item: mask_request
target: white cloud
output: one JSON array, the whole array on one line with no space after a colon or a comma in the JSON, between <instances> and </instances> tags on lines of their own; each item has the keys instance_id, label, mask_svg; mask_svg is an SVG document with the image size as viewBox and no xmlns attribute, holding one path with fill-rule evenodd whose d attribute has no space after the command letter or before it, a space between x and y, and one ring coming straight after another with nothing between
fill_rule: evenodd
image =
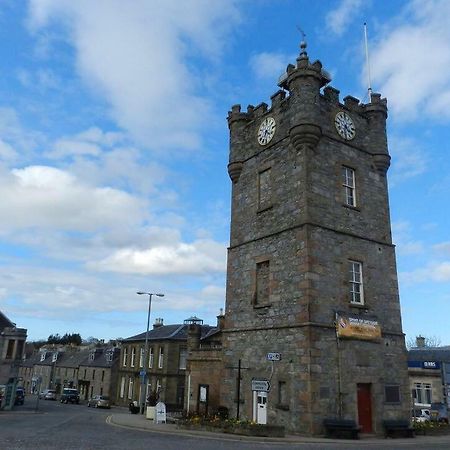
<instances>
[{"instance_id":1,"label":"white cloud","mask_svg":"<svg viewBox=\"0 0 450 450\"><path fill-rule=\"evenodd\" d=\"M141 0L125 3L119 0L95 1L48 0L44 1L32 0L30 6L30 21L32 29L39 31L49 26L54 19L67 26L70 40L76 51L76 63L80 74L96 93L102 93L110 104L112 117L124 128L130 131L136 140L150 148L173 147L185 149L198 147L204 118L211 114L211 105L201 92L201 77L209 74L193 74L190 67L190 59L201 57L213 59L219 55L229 29L239 18L234 2L229 0L186 0L182 2L170 0L164 2Z\"/></svg>"},{"instance_id":2,"label":"white cloud","mask_svg":"<svg viewBox=\"0 0 450 450\"><path fill-rule=\"evenodd\" d=\"M18 153L14 150L12 146L5 142L0 139L0 160L9 161L16 160L18 156Z\"/></svg>"},{"instance_id":3,"label":"white cloud","mask_svg":"<svg viewBox=\"0 0 450 450\"><path fill-rule=\"evenodd\" d=\"M389 179L392 185L399 183L419 175L425 172L427 168L427 157L425 151L417 142L410 138L408 138L393 136L390 140L390 151L392 158L392 166L389 173Z\"/></svg>"},{"instance_id":4,"label":"white cloud","mask_svg":"<svg viewBox=\"0 0 450 450\"><path fill-rule=\"evenodd\" d=\"M173 274L190 275L206 275L212 272L225 272L226 268L226 246L211 240L199 240L189 244L180 242L175 242L163 246L159 245L146 249L125 248L121 249L104 259L97 262L92 262L87 265L91 269L96 269L102 271L111 271L125 273L135 273L157 275L169 275Z\"/></svg>"},{"instance_id":5,"label":"white cloud","mask_svg":"<svg viewBox=\"0 0 450 450\"><path fill-rule=\"evenodd\" d=\"M11 157L11 148L24 159L28 157L42 139L42 135L38 133L23 129L16 111L12 108L0 107L0 135L3 145L7 147L7 152Z\"/></svg>"},{"instance_id":6,"label":"white cloud","mask_svg":"<svg viewBox=\"0 0 450 450\"><path fill-rule=\"evenodd\" d=\"M381 92L389 98L390 108L400 119L411 120L424 113L441 118L450 119L450 73L448 69L450 65L450 48L448 44L450 37L450 3L445 0L416 0L408 4L402 15L386 26L383 37L379 41L372 49L371 56L371 68L374 84L379 86Z\"/></svg>"},{"instance_id":7,"label":"white cloud","mask_svg":"<svg viewBox=\"0 0 450 450\"><path fill-rule=\"evenodd\" d=\"M436 252L448 255L450 255L450 241L446 242L444 242L434 245L433 248Z\"/></svg>"},{"instance_id":8,"label":"white cloud","mask_svg":"<svg viewBox=\"0 0 450 450\"><path fill-rule=\"evenodd\" d=\"M290 56L280 53L275 53L263 52L252 56L249 63L255 75L259 79L267 79L271 81L277 81L279 77L285 70L288 62L296 58L291 58Z\"/></svg>"},{"instance_id":9,"label":"white cloud","mask_svg":"<svg viewBox=\"0 0 450 450\"><path fill-rule=\"evenodd\" d=\"M139 223L145 216L145 203L123 191L107 187L94 187L84 183L68 172L56 168L45 166L29 166L22 169L15 169L9 173L3 173L0 179L0 216L2 220L0 224L0 230L4 232L22 229L45 228L76 231L80 232L91 231L104 227Z\"/></svg>"},{"instance_id":10,"label":"white cloud","mask_svg":"<svg viewBox=\"0 0 450 450\"><path fill-rule=\"evenodd\" d=\"M397 252L400 255L410 255L423 253L425 249L423 242L412 239L411 234L411 224L406 221L400 221L398 222L394 222L392 225L393 240L396 246Z\"/></svg>"},{"instance_id":11,"label":"white cloud","mask_svg":"<svg viewBox=\"0 0 450 450\"><path fill-rule=\"evenodd\" d=\"M427 267L418 269L408 272L402 272L399 277L406 283L410 285L415 284L424 283L428 283L434 281L440 283L445 283L450 282L450 261L445 261L437 263L430 263Z\"/></svg>"},{"instance_id":12,"label":"white cloud","mask_svg":"<svg viewBox=\"0 0 450 450\"><path fill-rule=\"evenodd\" d=\"M351 23L357 14L358 14L359 10L363 4L362 0L342 0L337 8L329 12L326 17L326 25L329 31L339 36L343 34Z\"/></svg>"},{"instance_id":13,"label":"white cloud","mask_svg":"<svg viewBox=\"0 0 450 450\"><path fill-rule=\"evenodd\" d=\"M50 152L45 153L45 156L54 159L60 159L66 156L74 156L83 155L98 156L101 151L100 147L92 143L82 142L74 140L60 139L54 145L54 150Z\"/></svg>"}]
</instances>

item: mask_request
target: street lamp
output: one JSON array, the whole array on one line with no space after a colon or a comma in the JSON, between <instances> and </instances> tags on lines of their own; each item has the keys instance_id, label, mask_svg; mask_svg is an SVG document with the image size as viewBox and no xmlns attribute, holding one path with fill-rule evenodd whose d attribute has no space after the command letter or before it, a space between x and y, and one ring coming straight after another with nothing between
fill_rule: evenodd
<instances>
[{"instance_id":1,"label":"street lamp","mask_svg":"<svg viewBox=\"0 0 450 450\"><path fill-rule=\"evenodd\" d=\"M147 376L147 362L149 347L148 338L150 321L151 305L152 296L164 297L164 294L160 293L153 293L138 291L137 294L140 295L148 295L149 297L148 310L147 325L145 338L145 342L143 364L143 369L140 374L141 376L141 382L140 397L139 401L141 406L141 414L143 414L145 409L145 384Z\"/></svg>"}]
</instances>

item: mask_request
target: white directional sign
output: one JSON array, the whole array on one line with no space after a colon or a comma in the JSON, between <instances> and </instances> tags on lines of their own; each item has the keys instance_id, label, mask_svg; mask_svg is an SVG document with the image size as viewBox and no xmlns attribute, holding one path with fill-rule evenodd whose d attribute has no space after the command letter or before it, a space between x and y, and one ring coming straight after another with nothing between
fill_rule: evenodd
<instances>
[{"instance_id":1,"label":"white directional sign","mask_svg":"<svg viewBox=\"0 0 450 450\"><path fill-rule=\"evenodd\" d=\"M271 353L267 353L267 360L272 361L280 361L281 359L281 354L279 353L273 352L269 352Z\"/></svg>"},{"instance_id":2,"label":"white directional sign","mask_svg":"<svg viewBox=\"0 0 450 450\"><path fill-rule=\"evenodd\" d=\"M270 389L270 382L267 380L252 380L252 391L259 391L268 392Z\"/></svg>"}]
</instances>

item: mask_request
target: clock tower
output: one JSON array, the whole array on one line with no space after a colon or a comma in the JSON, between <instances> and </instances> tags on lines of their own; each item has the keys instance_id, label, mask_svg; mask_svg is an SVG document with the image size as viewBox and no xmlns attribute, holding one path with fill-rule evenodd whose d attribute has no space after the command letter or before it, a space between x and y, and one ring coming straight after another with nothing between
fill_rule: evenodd
<instances>
[{"instance_id":1,"label":"clock tower","mask_svg":"<svg viewBox=\"0 0 450 450\"><path fill-rule=\"evenodd\" d=\"M310 62L303 42L295 65L289 64L278 84L280 89L271 98L271 104L249 105L244 112L239 105L233 106L228 116L230 135L230 157L228 169L232 184L231 230L228 254L226 308L223 336L224 377L221 387L221 403L229 408L231 416L263 423L285 426L287 430L311 434L322 434L324 418L354 419L365 432L382 433L382 420L409 417L410 394L407 379L407 362L401 319L394 247L392 243L386 174L390 164L386 133L387 101L374 93L366 105L350 95L340 101L338 90L327 84L332 80L319 61Z\"/></svg>"}]
</instances>

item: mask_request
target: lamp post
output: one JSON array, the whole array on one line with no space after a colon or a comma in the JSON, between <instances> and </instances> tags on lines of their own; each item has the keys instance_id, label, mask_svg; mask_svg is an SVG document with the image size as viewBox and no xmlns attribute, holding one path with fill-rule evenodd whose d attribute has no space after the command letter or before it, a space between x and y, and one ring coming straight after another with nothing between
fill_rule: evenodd
<instances>
[{"instance_id":1,"label":"lamp post","mask_svg":"<svg viewBox=\"0 0 450 450\"><path fill-rule=\"evenodd\" d=\"M149 346L148 339L150 321L151 305L152 296L154 295L158 297L164 297L164 294L160 293L153 293L138 291L137 294L140 295L148 295L149 297L148 309L147 324L145 339L144 355L143 362L143 369L141 372L141 382L140 397L139 401L141 408L141 414L143 414L145 409L145 385L147 377L147 362Z\"/></svg>"}]
</instances>

